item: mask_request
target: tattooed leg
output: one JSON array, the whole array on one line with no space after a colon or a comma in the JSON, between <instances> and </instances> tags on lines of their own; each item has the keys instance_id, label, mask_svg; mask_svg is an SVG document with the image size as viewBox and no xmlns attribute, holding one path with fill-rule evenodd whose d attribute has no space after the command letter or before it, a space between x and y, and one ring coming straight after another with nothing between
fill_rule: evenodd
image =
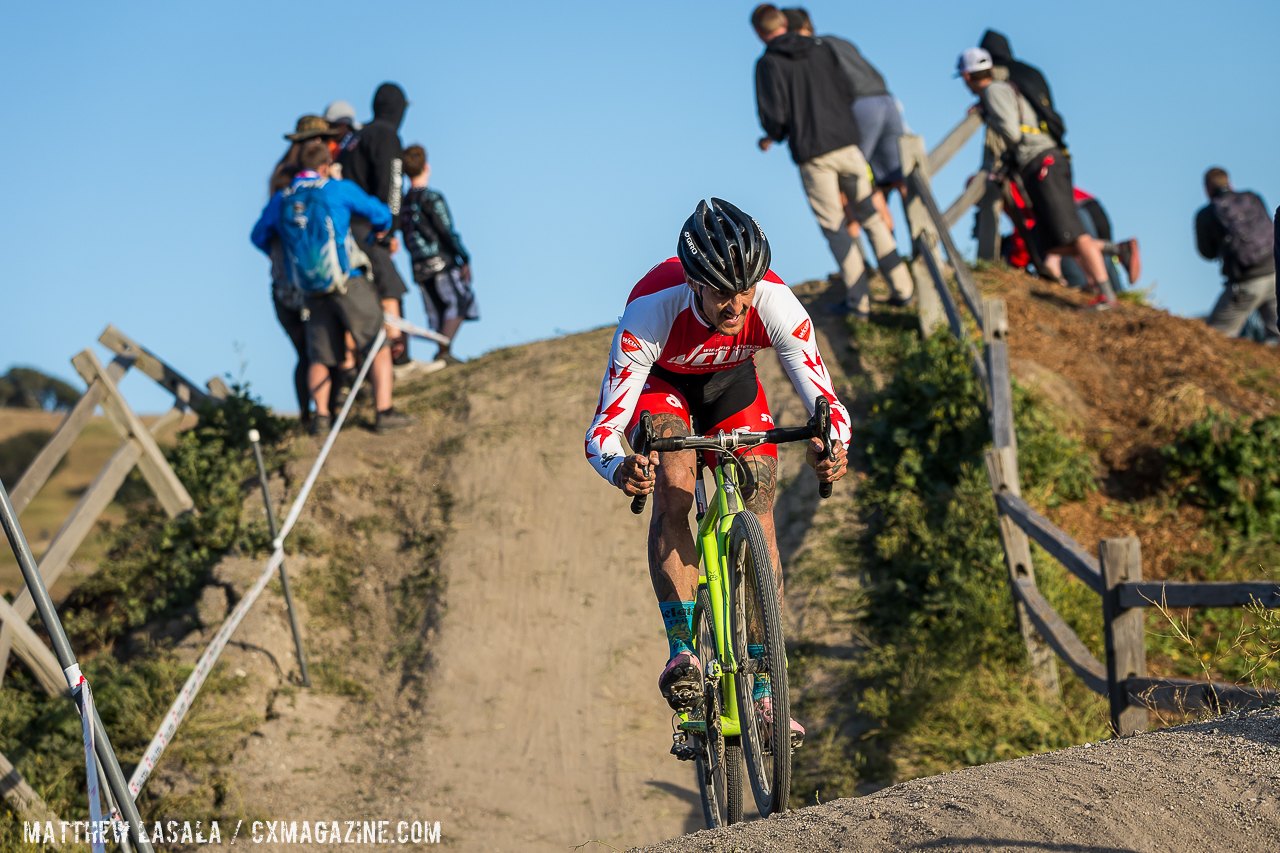
<instances>
[{"instance_id":1,"label":"tattooed leg","mask_svg":"<svg viewBox=\"0 0 1280 853\"><path fill-rule=\"evenodd\" d=\"M695 597L698 573L694 540L689 521L693 500L696 457L693 450L661 454L661 463L656 470L655 499L648 540L648 561L652 584L659 602L692 601ZM654 433L658 438L689 435L689 429L677 415L659 414L653 418Z\"/></svg>"}]
</instances>

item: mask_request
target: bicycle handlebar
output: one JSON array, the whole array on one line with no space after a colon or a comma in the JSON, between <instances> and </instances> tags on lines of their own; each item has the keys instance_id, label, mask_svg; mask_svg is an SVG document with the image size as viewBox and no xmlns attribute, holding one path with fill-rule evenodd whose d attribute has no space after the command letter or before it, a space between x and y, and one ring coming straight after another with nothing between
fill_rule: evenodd
<instances>
[{"instance_id":1,"label":"bicycle handlebar","mask_svg":"<svg viewBox=\"0 0 1280 853\"><path fill-rule=\"evenodd\" d=\"M815 436L823 442L822 457L830 461L834 456L834 450L830 437L830 402L822 395L816 397L814 415L804 427L781 427L759 432L742 431L711 436L690 435L661 438L654 438L649 411L642 412L637 430L636 454L646 456L650 451L671 452L687 450L706 450L729 455L744 474L743 496L748 500L755 490L755 480L750 470L732 455L733 450L755 447L764 444L780 444L804 441ZM632 500L631 509L634 514L641 514L646 504L648 495L636 495ZM824 482L819 485L819 494L822 499L830 498L833 483Z\"/></svg>"}]
</instances>

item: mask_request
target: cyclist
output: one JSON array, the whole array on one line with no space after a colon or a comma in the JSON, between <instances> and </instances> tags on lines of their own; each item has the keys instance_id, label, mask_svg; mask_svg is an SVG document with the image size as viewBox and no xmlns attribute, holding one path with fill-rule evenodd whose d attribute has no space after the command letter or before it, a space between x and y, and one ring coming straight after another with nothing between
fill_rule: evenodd
<instances>
[{"instance_id":1,"label":"cyclist","mask_svg":"<svg viewBox=\"0 0 1280 853\"><path fill-rule=\"evenodd\" d=\"M656 494L648 538L649 570L665 627L670 654L658 687L674 711L689 712L702 693L701 663L692 650L692 615L698 578L694 539L688 522L694 494L695 451L628 456L622 442L624 430L632 439L642 411L649 411L657 437L768 429L774 423L756 373L754 355L772 346L795 389L811 413L818 393L830 400L834 459L820 459L821 442L814 438L808 448L808 460L822 482L834 482L846 474L849 416L834 394L832 380L820 354L810 317L789 287L769 268L771 256L768 241L757 222L731 203L716 198L700 202L681 230L676 256L654 266L632 290L614 338L598 407L586 436L586 456L600 474L628 495ZM782 576L772 512L777 478L777 448L771 444L738 451L759 485L746 506L759 517L777 574L781 602ZM753 691L759 720L772 726L772 704L767 676L757 676ZM804 728L791 719L791 738L797 746L804 736Z\"/></svg>"}]
</instances>

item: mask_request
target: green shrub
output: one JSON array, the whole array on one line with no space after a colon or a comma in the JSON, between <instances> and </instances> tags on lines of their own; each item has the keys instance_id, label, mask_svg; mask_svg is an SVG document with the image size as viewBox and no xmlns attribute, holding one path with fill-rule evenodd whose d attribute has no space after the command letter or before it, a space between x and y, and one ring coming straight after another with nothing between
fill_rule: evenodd
<instances>
[{"instance_id":1,"label":"green shrub","mask_svg":"<svg viewBox=\"0 0 1280 853\"><path fill-rule=\"evenodd\" d=\"M967 351L945 333L922 342L905 332L886 372L892 377L878 394L856 440L865 448L870 477L858 494L869 519L867 538L868 616L872 650L865 655L858 676L862 710L871 728L859 749L865 780L877 783L1067 745L1106 730L1100 703L1083 693L1068 689L1065 704L1041 700L1031 683L1011 601L990 486L982 459L991 434ZM1051 416L1031 395L1015 387L1015 411L1024 493L1050 503L1080 499L1095 486L1093 464L1079 442L1065 435ZM1069 605L1079 603L1079 596L1066 596ZM1085 620L1082 614L1071 612L1063 616Z\"/></svg>"},{"instance_id":2,"label":"green shrub","mask_svg":"<svg viewBox=\"0 0 1280 853\"><path fill-rule=\"evenodd\" d=\"M1263 417L1252 422L1217 412L1210 412L1207 416L1185 428L1172 443L1162 450L1169 477L1174 481L1181 498L1212 511L1215 518L1247 537L1262 535L1273 538L1280 534L1280 416Z\"/></svg>"}]
</instances>

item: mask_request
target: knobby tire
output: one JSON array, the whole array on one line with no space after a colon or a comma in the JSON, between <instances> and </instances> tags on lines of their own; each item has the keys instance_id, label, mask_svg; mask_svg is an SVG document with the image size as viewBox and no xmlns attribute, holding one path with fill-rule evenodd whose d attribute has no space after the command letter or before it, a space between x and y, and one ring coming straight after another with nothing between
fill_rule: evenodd
<instances>
[{"instance_id":1,"label":"knobby tire","mask_svg":"<svg viewBox=\"0 0 1280 853\"><path fill-rule=\"evenodd\" d=\"M752 697L754 678L748 674L735 677L740 722L742 729L741 746L754 799L762 817L786 810L790 794L792 771L790 732L790 706L786 666L786 654L780 607L768 545L758 520L749 510L735 515L730 531L729 565L732 594L731 623L735 657L740 664L748 660L747 648L749 613L758 613L765 652L758 664L770 677L774 723L768 744L762 742Z\"/></svg>"},{"instance_id":2,"label":"knobby tire","mask_svg":"<svg viewBox=\"0 0 1280 853\"><path fill-rule=\"evenodd\" d=\"M722 704L719 688L704 679L703 714L707 724L704 739L704 746L695 762L695 768L705 824L709 829L742 821L742 749L738 737L722 737L720 719ZM693 619L695 648L705 672L708 662L716 658L710 599L706 588L700 588L697 594Z\"/></svg>"}]
</instances>

